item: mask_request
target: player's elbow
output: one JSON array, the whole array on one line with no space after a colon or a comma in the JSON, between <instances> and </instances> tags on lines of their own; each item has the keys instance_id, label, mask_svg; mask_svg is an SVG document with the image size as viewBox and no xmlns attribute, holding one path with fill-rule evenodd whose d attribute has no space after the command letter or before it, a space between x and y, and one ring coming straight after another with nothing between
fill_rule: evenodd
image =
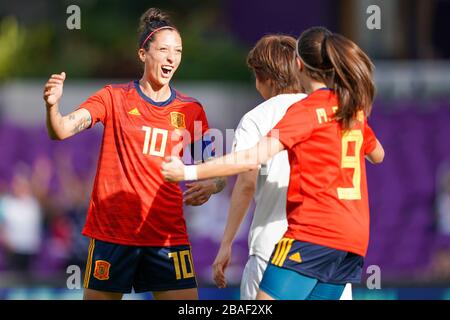
<instances>
[{"instance_id":1,"label":"player's elbow","mask_svg":"<svg viewBox=\"0 0 450 320\"><path fill-rule=\"evenodd\" d=\"M374 163L377 164L381 164L384 160L385 155L384 150L374 159Z\"/></svg>"},{"instance_id":2,"label":"player's elbow","mask_svg":"<svg viewBox=\"0 0 450 320\"><path fill-rule=\"evenodd\" d=\"M379 149L381 150L377 150L377 152L374 152L367 156L368 160L373 164L380 164L384 161L385 153L383 149Z\"/></svg>"},{"instance_id":3,"label":"player's elbow","mask_svg":"<svg viewBox=\"0 0 450 320\"><path fill-rule=\"evenodd\" d=\"M54 131L50 130L48 130L48 135L51 140L56 141L60 141L65 140L68 136L61 133L58 133Z\"/></svg>"},{"instance_id":4,"label":"player's elbow","mask_svg":"<svg viewBox=\"0 0 450 320\"><path fill-rule=\"evenodd\" d=\"M242 186L242 189L243 193L253 195L255 193L256 189L256 188L255 184L249 183L250 184L246 184Z\"/></svg>"},{"instance_id":5,"label":"player's elbow","mask_svg":"<svg viewBox=\"0 0 450 320\"><path fill-rule=\"evenodd\" d=\"M50 139L54 141L58 141L62 140L58 135L52 132L48 132L48 135Z\"/></svg>"},{"instance_id":6,"label":"player's elbow","mask_svg":"<svg viewBox=\"0 0 450 320\"><path fill-rule=\"evenodd\" d=\"M383 161L385 156L385 152L383 147L379 141L377 139L377 143L375 148L367 157L370 162L374 164L381 164Z\"/></svg>"},{"instance_id":7,"label":"player's elbow","mask_svg":"<svg viewBox=\"0 0 450 320\"><path fill-rule=\"evenodd\" d=\"M242 192L252 194L254 193L256 189L256 185L255 181L253 181L247 178L245 173L239 176L239 180L238 181L241 187Z\"/></svg>"}]
</instances>

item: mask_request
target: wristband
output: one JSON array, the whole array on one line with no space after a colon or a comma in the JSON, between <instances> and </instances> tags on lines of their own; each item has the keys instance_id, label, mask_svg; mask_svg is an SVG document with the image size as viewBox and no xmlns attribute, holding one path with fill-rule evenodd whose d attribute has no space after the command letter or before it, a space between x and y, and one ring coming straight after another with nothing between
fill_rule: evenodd
<instances>
[{"instance_id":1,"label":"wristband","mask_svg":"<svg viewBox=\"0 0 450 320\"><path fill-rule=\"evenodd\" d=\"M184 180L187 181L191 181L196 180L198 179L197 172L197 166L195 165L188 165L184 166Z\"/></svg>"}]
</instances>

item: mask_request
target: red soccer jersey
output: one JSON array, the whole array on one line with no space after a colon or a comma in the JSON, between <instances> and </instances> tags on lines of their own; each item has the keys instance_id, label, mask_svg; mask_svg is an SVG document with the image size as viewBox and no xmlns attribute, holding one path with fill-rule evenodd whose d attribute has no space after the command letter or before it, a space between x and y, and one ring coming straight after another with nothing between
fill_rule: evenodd
<instances>
[{"instance_id":1,"label":"red soccer jersey","mask_svg":"<svg viewBox=\"0 0 450 320\"><path fill-rule=\"evenodd\" d=\"M361 111L353 129L344 133L341 126L334 118L338 103L334 92L325 88L314 92L305 99L291 106L284 117L268 135L279 139L288 151L291 170L287 198L287 208L288 229L284 236L362 255L366 254L369 236L369 212L365 162L365 155L373 151L376 145L376 139Z\"/></svg>"},{"instance_id":2,"label":"red soccer jersey","mask_svg":"<svg viewBox=\"0 0 450 320\"><path fill-rule=\"evenodd\" d=\"M159 169L165 156L181 155L183 147L201 138L208 127L205 113L199 102L192 98L183 95L171 88L171 97L163 103L154 102L141 91L139 83L135 81L122 85L108 85L89 98L80 107L88 110L92 118L91 126L100 121L104 126L103 138L93 190L90 202L86 224L83 230L84 235L100 240L125 245L162 246L184 245L189 243L182 207L182 194L179 184L165 182ZM195 126L193 121L199 121Z\"/></svg>"}]
</instances>

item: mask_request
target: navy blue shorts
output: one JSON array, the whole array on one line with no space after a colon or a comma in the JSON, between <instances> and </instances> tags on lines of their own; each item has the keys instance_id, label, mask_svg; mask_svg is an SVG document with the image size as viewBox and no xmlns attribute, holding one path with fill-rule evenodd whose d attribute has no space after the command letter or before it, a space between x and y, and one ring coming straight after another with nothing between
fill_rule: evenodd
<instances>
[{"instance_id":1,"label":"navy blue shorts","mask_svg":"<svg viewBox=\"0 0 450 320\"><path fill-rule=\"evenodd\" d=\"M276 246L270 259L270 264L283 268L292 270L309 277L317 279L321 282L335 284L360 283L364 261L363 257L356 254L319 245L287 238L283 238Z\"/></svg>"},{"instance_id":2,"label":"navy blue shorts","mask_svg":"<svg viewBox=\"0 0 450 320\"><path fill-rule=\"evenodd\" d=\"M89 249L84 284L84 288L109 292L130 293L134 287L135 292L177 290L181 289L196 288L197 284L193 266L190 246L186 245L169 247L131 246L115 244L93 239L91 239Z\"/></svg>"}]
</instances>

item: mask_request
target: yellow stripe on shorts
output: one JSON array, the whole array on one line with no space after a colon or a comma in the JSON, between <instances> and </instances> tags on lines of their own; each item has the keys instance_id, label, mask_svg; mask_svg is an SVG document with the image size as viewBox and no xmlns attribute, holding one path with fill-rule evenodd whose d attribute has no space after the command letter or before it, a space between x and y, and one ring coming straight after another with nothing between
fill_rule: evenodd
<instances>
[{"instance_id":1,"label":"yellow stripe on shorts","mask_svg":"<svg viewBox=\"0 0 450 320\"><path fill-rule=\"evenodd\" d=\"M291 249L292 245L292 244L294 241L294 239L286 239L286 246L284 251L279 260L277 264L277 266L282 267L287 257L287 256Z\"/></svg>"},{"instance_id":2,"label":"yellow stripe on shorts","mask_svg":"<svg viewBox=\"0 0 450 320\"><path fill-rule=\"evenodd\" d=\"M276 248L274 256L271 262L273 264L275 264L275 262L278 258L279 252L280 252L281 244L283 241L283 239L281 239L276 246Z\"/></svg>"},{"instance_id":3,"label":"yellow stripe on shorts","mask_svg":"<svg viewBox=\"0 0 450 320\"><path fill-rule=\"evenodd\" d=\"M288 238L282 238L277 245L276 251L272 260L272 264L277 265L278 265L278 263L282 258L284 256L284 252L286 247L286 243L291 239Z\"/></svg>"},{"instance_id":4,"label":"yellow stripe on shorts","mask_svg":"<svg viewBox=\"0 0 450 320\"><path fill-rule=\"evenodd\" d=\"M95 239L91 239L90 242L88 251L88 255L86 264L86 268L84 282L83 286L87 289L89 284L90 277L92 266L92 261L93 253L95 246Z\"/></svg>"},{"instance_id":5,"label":"yellow stripe on shorts","mask_svg":"<svg viewBox=\"0 0 450 320\"><path fill-rule=\"evenodd\" d=\"M287 238L283 238L282 241L281 248L278 256L276 260L275 261L274 265L279 265L279 263L284 255L286 247L288 240Z\"/></svg>"}]
</instances>

